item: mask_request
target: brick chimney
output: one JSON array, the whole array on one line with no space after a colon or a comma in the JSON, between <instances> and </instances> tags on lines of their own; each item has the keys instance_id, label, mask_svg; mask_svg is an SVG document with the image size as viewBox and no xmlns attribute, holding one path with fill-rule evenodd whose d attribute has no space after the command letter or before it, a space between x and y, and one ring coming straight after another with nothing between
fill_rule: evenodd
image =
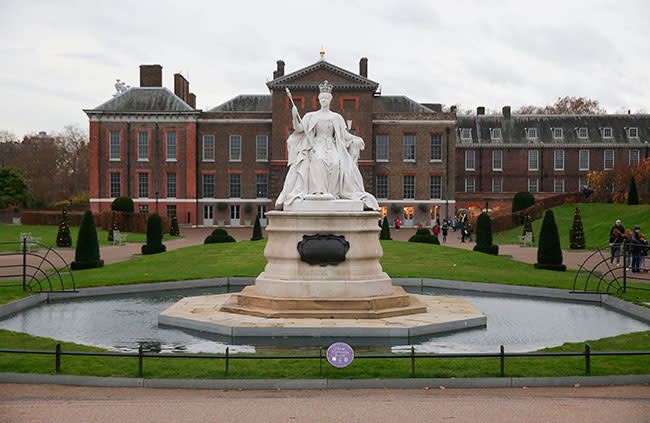
<instances>
[{"instance_id":1,"label":"brick chimney","mask_svg":"<svg viewBox=\"0 0 650 423\"><path fill-rule=\"evenodd\" d=\"M188 105L194 109L196 109L196 95L193 93L189 93L188 98L188 102L187 100Z\"/></svg>"},{"instance_id":2,"label":"brick chimney","mask_svg":"<svg viewBox=\"0 0 650 423\"><path fill-rule=\"evenodd\" d=\"M485 107L483 106L478 106L476 112L477 116L480 115L485 115Z\"/></svg>"},{"instance_id":3,"label":"brick chimney","mask_svg":"<svg viewBox=\"0 0 650 423\"><path fill-rule=\"evenodd\" d=\"M503 118L506 120L512 119L511 118L511 106L504 106L502 109Z\"/></svg>"},{"instance_id":4,"label":"brick chimney","mask_svg":"<svg viewBox=\"0 0 650 423\"><path fill-rule=\"evenodd\" d=\"M360 75L366 78L368 77L368 60L365 56L360 59L359 66L359 71Z\"/></svg>"},{"instance_id":5,"label":"brick chimney","mask_svg":"<svg viewBox=\"0 0 650 423\"><path fill-rule=\"evenodd\" d=\"M162 87L162 66L158 64L152 65L140 65L140 87Z\"/></svg>"},{"instance_id":6,"label":"brick chimney","mask_svg":"<svg viewBox=\"0 0 650 423\"><path fill-rule=\"evenodd\" d=\"M283 60L279 60L275 63L277 63L277 67L276 71L273 72L273 78L276 79L284 75L285 62Z\"/></svg>"},{"instance_id":7,"label":"brick chimney","mask_svg":"<svg viewBox=\"0 0 650 423\"><path fill-rule=\"evenodd\" d=\"M189 104L188 102L189 98L189 83L179 72L174 75L174 93L179 97L185 102Z\"/></svg>"}]
</instances>

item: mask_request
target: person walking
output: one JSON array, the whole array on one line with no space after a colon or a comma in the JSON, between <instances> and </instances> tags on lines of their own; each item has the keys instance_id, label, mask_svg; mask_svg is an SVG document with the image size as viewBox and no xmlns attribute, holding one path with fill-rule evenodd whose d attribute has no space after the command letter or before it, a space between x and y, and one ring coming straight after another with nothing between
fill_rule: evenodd
<instances>
[{"instance_id":1,"label":"person walking","mask_svg":"<svg viewBox=\"0 0 650 423\"><path fill-rule=\"evenodd\" d=\"M616 220L615 224L610 230L610 234L609 241L611 257L610 258L610 264L614 264L613 263L615 257L617 266L619 265L621 252L621 247L624 239L623 234L625 233L625 229L621 223L621 219Z\"/></svg>"},{"instance_id":2,"label":"person walking","mask_svg":"<svg viewBox=\"0 0 650 423\"><path fill-rule=\"evenodd\" d=\"M432 229L432 231L435 237L438 238L438 237L440 230L439 226L436 224L435 224Z\"/></svg>"},{"instance_id":3,"label":"person walking","mask_svg":"<svg viewBox=\"0 0 650 423\"><path fill-rule=\"evenodd\" d=\"M631 269L633 273L640 273L641 250L642 252L643 243L641 239L640 226L635 226L635 227L630 240L632 257Z\"/></svg>"},{"instance_id":4,"label":"person walking","mask_svg":"<svg viewBox=\"0 0 650 423\"><path fill-rule=\"evenodd\" d=\"M448 232L448 227L447 223L444 223L442 227L443 244L444 243L446 243Z\"/></svg>"},{"instance_id":5,"label":"person walking","mask_svg":"<svg viewBox=\"0 0 650 423\"><path fill-rule=\"evenodd\" d=\"M647 263L646 261L648 253L650 247L648 242L645 238L644 234L640 234L640 239L642 243L641 249L640 266L640 270L644 272L644 273L648 273Z\"/></svg>"}]
</instances>

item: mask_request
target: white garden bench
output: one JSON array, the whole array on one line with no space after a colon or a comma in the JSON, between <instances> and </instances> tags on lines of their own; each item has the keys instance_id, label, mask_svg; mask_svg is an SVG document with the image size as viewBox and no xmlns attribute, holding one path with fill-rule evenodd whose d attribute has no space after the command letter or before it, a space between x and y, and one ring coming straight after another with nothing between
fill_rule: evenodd
<instances>
[{"instance_id":1,"label":"white garden bench","mask_svg":"<svg viewBox=\"0 0 650 423\"><path fill-rule=\"evenodd\" d=\"M23 246L23 241L25 242L26 246L26 251L30 253L33 247L34 251L38 249L38 243L40 243L42 239L43 238L37 237L33 237L30 231L26 233L20 233L20 249L22 252Z\"/></svg>"},{"instance_id":2,"label":"white garden bench","mask_svg":"<svg viewBox=\"0 0 650 423\"><path fill-rule=\"evenodd\" d=\"M120 233L120 231L114 229L113 234L113 245L116 245L120 246L125 244L127 238L127 234Z\"/></svg>"},{"instance_id":3,"label":"white garden bench","mask_svg":"<svg viewBox=\"0 0 650 423\"><path fill-rule=\"evenodd\" d=\"M531 232L527 232L523 235L519 236L520 242L520 247L534 246L533 245L533 233Z\"/></svg>"}]
</instances>

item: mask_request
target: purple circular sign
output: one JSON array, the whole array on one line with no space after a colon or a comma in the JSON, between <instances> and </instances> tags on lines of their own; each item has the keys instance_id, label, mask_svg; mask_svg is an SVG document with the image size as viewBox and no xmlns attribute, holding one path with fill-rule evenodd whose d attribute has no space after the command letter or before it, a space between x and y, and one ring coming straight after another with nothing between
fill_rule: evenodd
<instances>
[{"instance_id":1,"label":"purple circular sign","mask_svg":"<svg viewBox=\"0 0 650 423\"><path fill-rule=\"evenodd\" d=\"M328 348L327 353L327 359L329 363L333 366L338 368L342 368L348 366L353 361L354 357L354 352L352 348L347 344L342 342L338 342L333 344Z\"/></svg>"}]
</instances>

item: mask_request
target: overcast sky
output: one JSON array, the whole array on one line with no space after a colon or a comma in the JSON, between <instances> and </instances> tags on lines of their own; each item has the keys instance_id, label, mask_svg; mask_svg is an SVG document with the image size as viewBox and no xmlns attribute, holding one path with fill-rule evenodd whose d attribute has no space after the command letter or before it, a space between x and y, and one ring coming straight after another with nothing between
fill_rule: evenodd
<instances>
[{"instance_id":1,"label":"overcast sky","mask_svg":"<svg viewBox=\"0 0 650 423\"><path fill-rule=\"evenodd\" d=\"M552 104L560 95L585 96L598 100L610 112L650 110L650 1L631 1L457 1L299 1L66 1L0 0L0 127L21 137L26 133L44 130L53 133L72 123L86 129L88 122L82 108L92 108L111 98L117 77L133 87L139 85L139 64L162 64L164 85L173 90L173 74L181 70L197 97L197 107L206 110L240 94L268 93L265 83L271 79L277 58L285 60L287 74L316 62L322 46L329 62L357 73L359 58L369 57L369 78L381 84L382 94L403 94L421 102L434 102L500 110L503 105Z\"/></svg>"}]
</instances>

